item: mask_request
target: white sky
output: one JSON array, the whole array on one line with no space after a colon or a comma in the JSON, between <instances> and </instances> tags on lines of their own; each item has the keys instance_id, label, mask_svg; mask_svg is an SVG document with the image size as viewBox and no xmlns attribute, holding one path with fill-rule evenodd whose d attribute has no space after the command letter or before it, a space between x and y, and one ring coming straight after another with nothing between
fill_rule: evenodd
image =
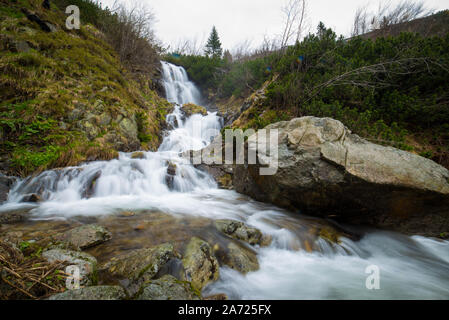
<instances>
[{"instance_id":1,"label":"white sky","mask_svg":"<svg viewBox=\"0 0 449 320\"><path fill-rule=\"evenodd\" d=\"M196 38L200 41L207 39L213 25L215 25L224 48L231 49L246 40L251 40L252 45L256 46L261 43L264 35L273 36L282 32L282 19L281 6L288 0L117 0L123 2L131 3L135 1L143 3L155 12L157 20L155 27L157 37L165 44L174 46L182 39L192 39ZM323 21L327 27L332 27L338 34L349 35L354 15L357 8L370 3L373 10L377 8L379 1L357 0L307 0L307 11L311 28L313 32L320 21ZM438 10L449 9L449 0L426 0L425 2L428 8L432 8ZM105 5L110 5L116 0L100 0ZM394 5L401 0L389 0Z\"/></svg>"}]
</instances>

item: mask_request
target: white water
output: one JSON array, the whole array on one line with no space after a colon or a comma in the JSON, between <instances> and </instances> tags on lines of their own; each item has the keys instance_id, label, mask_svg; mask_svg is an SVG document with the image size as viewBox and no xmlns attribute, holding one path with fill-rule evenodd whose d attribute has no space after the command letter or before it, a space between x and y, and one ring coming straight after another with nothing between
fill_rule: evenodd
<instances>
[{"instance_id":1,"label":"white water","mask_svg":"<svg viewBox=\"0 0 449 320\"><path fill-rule=\"evenodd\" d=\"M261 268L244 276L226 267L220 269L220 280L205 289L205 293L227 293L231 298L242 299L449 299L449 242L376 231L367 232L361 240L356 242L343 238L341 245L331 245L321 238L315 245L319 250L311 253L297 249L303 247L301 233L304 228L304 217L293 215L273 206L256 202L232 191L218 189L212 178L195 168L179 156L180 152L192 149L198 150L207 145L220 127L220 120L214 112L206 116L196 115L184 120L179 105L190 102L199 103L201 99L199 92L188 79L185 69L163 62L164 82L168 100L177 104L172 114L167 117L167 122L175 128L169 132L157 152L145 152L145 159L132 159L131 154L121 153L118 160L93 162L77 167L45 172L37 177L23 180L16 184L10 194L7 202L0 207L0 212L31 205L33 219L59 219L77 216L94 216L110 214L125 210L153 209L177 215L200 216L216 219L225 218L241 220L273 236L273 242L269 248L256 248ZM368 265L377 265L380 269L380 290L368 290L365 286L366 277L365 270ZM23 196L30 193L40 193L45 201L38 204L19 203ZM166 175L169 162L177 164L172 191L166 185Z\"/></svg>"}]
</instances>

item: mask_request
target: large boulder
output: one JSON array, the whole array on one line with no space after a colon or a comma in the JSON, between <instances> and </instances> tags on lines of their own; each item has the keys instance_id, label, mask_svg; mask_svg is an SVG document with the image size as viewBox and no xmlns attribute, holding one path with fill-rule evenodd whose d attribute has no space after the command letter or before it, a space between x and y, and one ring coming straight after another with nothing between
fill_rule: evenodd
<instances>
[{"instance_id":1,"label":"large boulder","mask_svg":"<svg viewBox=\"0 0 449 320\"><path fill-rule=\"evenodd\" d=\"M141 292L138 296L136 300L199 300L200 296L198 292L193 289L189 283L184 281L180 281L174 277L170 275L165 275L159 279L150 281L146 283Z\"/></svg>"},{"instance_id":2,"label":"large boulder","mask_svg":"<svg viewBox=\"0 0 449 320\"><path fill-rule=\"evenodd\" d=\"M233 182L236 190L261 201L269 202L293 210L299 209L305 213L322 217L333 217L339 220L353 223L368 224L414 234L436 235L449 229L449 171L443 167L430 160L408 152L371 143L350 132L341 122L328 118L304 117L268 125L267 130L278 129L278 152L269 153L259 150L257 156L258 164L242 164L236 165ZM278 162L278 171L271 175L260 175L259 168ZM248 139L248 149L257 149L253 139Z\"/></svg>"},{"instance_id":3,"label":"large boulder","mask_svg":"<svg viewBox=\"0 0 449 320\"><path fill-rule=\"evenodd\" d=\"M126 298L126 294L124 289L119 286L93 286L72 290L68 290L62 293L57 294L52 296L47 299L49 300L122 300Z\"/></svg>"},{"instance_id":4,"label":"large boulder","mask_svg":"<svg viewBox=\"0 0 449 320\"><path fill-rule=\"evenodd\" d=\"M210 245L205 241L193 236L188 244L182 261L185 271L185 277L188 282L189 280L195 289L200 291L208 283L218 280L219 274L219 264L211 249Z\"/></svg>"}]
</instances>

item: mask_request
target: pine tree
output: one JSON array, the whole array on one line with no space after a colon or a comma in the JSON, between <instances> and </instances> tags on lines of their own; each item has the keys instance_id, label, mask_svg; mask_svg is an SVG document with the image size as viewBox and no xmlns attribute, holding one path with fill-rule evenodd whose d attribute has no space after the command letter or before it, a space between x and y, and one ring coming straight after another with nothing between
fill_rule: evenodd
<instances>
[{"instance_id":1,"label":"pine tree","mask_svg":"<svg viewBox=\"0 0 449 320\"><path fill-rule=\"evenodd\" d=\"M221 58L223 51L222 49L220 40L216 29L214 25L211 33L208 39L205 49L205 54L210 57L217 58Z\"/></svg>"}]
</instances>

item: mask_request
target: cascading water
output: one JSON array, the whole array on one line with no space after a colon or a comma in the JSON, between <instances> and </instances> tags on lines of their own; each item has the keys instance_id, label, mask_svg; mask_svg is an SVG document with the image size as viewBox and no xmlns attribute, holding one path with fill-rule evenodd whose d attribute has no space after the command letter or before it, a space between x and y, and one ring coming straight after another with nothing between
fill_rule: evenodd
<instances>
[{"instance_id":1,"label":"cascading water","mask_svg":"<svg viewBox=\"0 0 449 320\"><path fill-rule=\"evenodd\" d=\"M11 191L7 202L0 207L0 212L25 206L33 207L31 214L34 219L66 219L77 216L95 216L106 215L128 210L156 210L174 215L207 217L213 219L236 219L258 228L274 237L271 246L257 249L260 270L243 275L226 267L220 268L220 281L206 287L203 293L227 293L230 298L243 299L449 299L449 242L415 236L410 237L394 233L367 230L359 242L342 237L340 244L332 244L320 238L313 243L314 251L310 251L304 240L310 218L290 213L276 207L254 201L232 191L218 189L212 178L195 168L178 154L189 149L199 150L209 143L220 128L220 118L213 112L206 116L194 115L185 120L180 105L191 102L198 104L202 100L199 91L189 79L183 68L163 62L163 79L168 101L176 103L173 113L167 116L167 121L171 128L157 152L145 152L143 159L133 159L131 154L122 152L117 160L92 162L80 166L45 172L36 177L31 177L18 182ZM365 268L373 265L380 269L380 290L367 290ZM38 204L21 203L23 196L31 193L39 193L44 201ZM177 168L170 188L167 183L167 169L171 166Z\"/></svg>"}]
</instances>

